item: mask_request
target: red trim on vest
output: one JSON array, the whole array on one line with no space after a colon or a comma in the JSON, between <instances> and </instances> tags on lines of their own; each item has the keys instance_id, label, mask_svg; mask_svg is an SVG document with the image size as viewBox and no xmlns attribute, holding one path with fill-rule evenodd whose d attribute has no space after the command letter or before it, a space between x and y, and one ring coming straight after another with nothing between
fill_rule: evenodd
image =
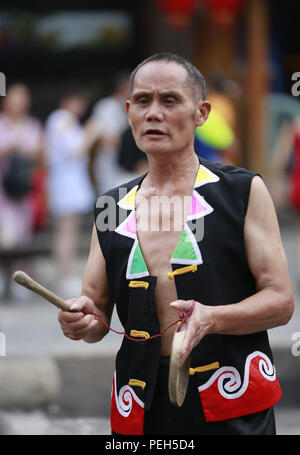
<instances>
[{"instance_id":1,"label":"red trim on vest","mask_svg":"<svg viewBox=\"0 0 300 455\"><path fill-rule=\"evenodd\" d=\"M240 375L235 367L223 367L217 370L206 383L198 388L206 421L220 421L258 412L267 409L275 404L280 400L282 393L275 369L270 360L265 354L259 351L255 351L247 357L245 364L244 379L242 384Z\"/></svg>"},{"instance_id":2,"label":"red trim on vest","mask_svg":"<svg viewBox=\"0 0 300 455\"><path fill-rule=\"evenodd\" d=\"M113 432L126 435L143 435L144 411L144 404L137 396L131 386L127 385L120 388L119 395L117 394L116 379L116 372L113 380L111 404L111 427Z\"/></svg>"}]
</instances>

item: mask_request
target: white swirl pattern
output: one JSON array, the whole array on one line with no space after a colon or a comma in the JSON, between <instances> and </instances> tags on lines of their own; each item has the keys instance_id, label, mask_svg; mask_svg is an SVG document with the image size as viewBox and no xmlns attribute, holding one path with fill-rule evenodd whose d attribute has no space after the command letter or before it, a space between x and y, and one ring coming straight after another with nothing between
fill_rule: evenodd
<instances>
[{"instance_id":1,"label":"white swirl pattern","mask_svg":"<svg viewBox=\"0 0 300 455\"><path fill-rule=\"evenodd\" d=\"M144 409L144 404L138 397L132 388L128 384L120 388L119 394L117 393L116 378L116 373L114 376L114 381L115 399L117 408L119 413L124 417L128 417L130 414L132 410L133 406L133 400L140 406Z\"/></svg>"},{"instance_id":2,"label":"white swirl pattern","mask_svg":"<svg viewBox=\"0 0 300 455\"><path fill-rule=\"evenodd\" d=\"M248 387L249 379L250 365L254 358L260 357L258 366L261 374L269 381L275 381L276 377L276 371L269 358L263 353L259 351L255 351L248 356L245 363L244 380L242 385L240 375L236 368L232 367L222 367L215 372L207 382L198 388L199 392L208 389L217 379L218 389L219 393L225 398L230 399L238 398L244 394Z\"/></svg>"}]
</instances>

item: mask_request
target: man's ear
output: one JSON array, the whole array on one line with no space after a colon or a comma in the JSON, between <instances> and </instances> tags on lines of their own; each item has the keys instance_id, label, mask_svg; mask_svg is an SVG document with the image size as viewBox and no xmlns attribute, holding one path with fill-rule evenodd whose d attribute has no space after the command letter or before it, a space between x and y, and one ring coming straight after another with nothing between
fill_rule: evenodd
<instances>
[{"instance_id":1,"label":"man's ear","mask_svg":"<svg viewBox=\"0 0 300 455\"><path fill-rule=\"evenodd\" d=\"M209 101L205 100L206 101L199 101L197 108L196 125L199 126L203 125L207 119L211 110L211 104Z\"/></svg>"},{"instance_id":2,"label":"man's ear","mask_svg":"<svg viewBox=\"0 0 300 455\"><path fill-rule=\"evenodd\" d=\"M126 111L128 119L129 126L131 126L129 116L129 111L131 103L130 100L126 100L125 103Z\"/></svg>"}]
</instances>

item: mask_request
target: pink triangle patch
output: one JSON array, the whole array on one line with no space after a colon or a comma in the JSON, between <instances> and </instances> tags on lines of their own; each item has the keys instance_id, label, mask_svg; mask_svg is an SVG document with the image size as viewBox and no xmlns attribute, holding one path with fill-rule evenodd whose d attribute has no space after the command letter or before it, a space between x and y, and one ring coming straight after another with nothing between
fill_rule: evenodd
<instances>
[{"instance_id":1,"label":"pink triangle patch","mask_svg":"<svg viewBox=\"0 0 300 455\"><path fill-rule=\"evenodd\" d=\"M193 216L201 214L206 211L207 211L207 207L193 194L192 193L192 197L189 209L188 216Z\"/></svg>"},{"instance_id":2,"label":"pink triangle patch","mask_svg":"<svg viewBox=\"0 0 300 455\"><path fill-rule=\"evenodd\" d=\"M135 213L133 210L129 216L126 223L122 225L122 231L128 233L130 233L136 235L136 220Z\"/></svg>"}]
</instances>

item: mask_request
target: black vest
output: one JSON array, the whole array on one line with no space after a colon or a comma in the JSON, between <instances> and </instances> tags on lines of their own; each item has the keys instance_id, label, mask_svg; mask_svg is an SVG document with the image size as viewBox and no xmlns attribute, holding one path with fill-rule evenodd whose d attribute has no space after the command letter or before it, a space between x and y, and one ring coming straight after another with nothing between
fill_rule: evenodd
<instances>
[{"instance_id":1,"label":"black vest","mask_svg":"<svg viewBox=\"0 0 300 455\"><path fill-rule=\"evenodd\" d=\"M210 162L202 158L195 183L190 209L183 232L171 259L170 278L175 280L178 298L186 300L193 299L207 305L224 305L239 302L256 293L256 285L247 263L244 241L244 225L253 173L241 168ZM268 408L280 400L281 392L275 372L267 332L236 336L228 335L207 335L191 353L191 366L195 368L219 362L218 370L191 374L190 379L198 389L201 403L207 421L217 421L252 413ZM135 221L135 194L145 175L109 191L98 199L95 209L95 219L99 241L106 263L107 277L112 298L116 304L118 316L127 334L138 338L151 336L161 332L155 305L154 293L157 278L149 274L137 240ZM142 342L133 342L124 338L116 359L116 371L113 383L112 406L112 430L118 433L131 434L142 434L144 410L151 407L157 376L160 353L160 338Z\"/></svg>"}]
</instances>

